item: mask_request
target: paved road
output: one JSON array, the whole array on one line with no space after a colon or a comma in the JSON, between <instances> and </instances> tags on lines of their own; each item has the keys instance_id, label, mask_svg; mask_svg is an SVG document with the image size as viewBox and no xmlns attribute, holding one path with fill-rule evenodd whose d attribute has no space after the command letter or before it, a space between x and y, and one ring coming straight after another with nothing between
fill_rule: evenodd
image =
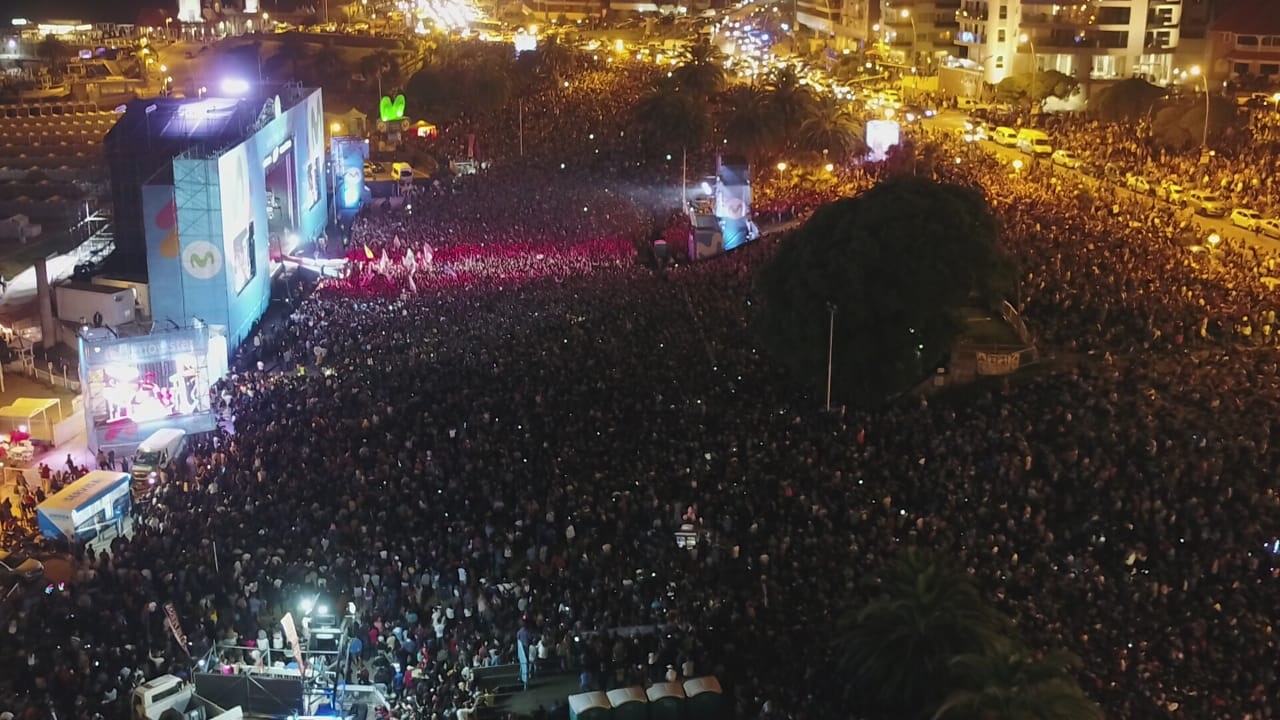
<instances>
[{"instance_id":1,"label":"paved road","mask_svg":"<svg viewBox=\"0 0 1280 720\"><path fill-rule=\"evenodd\" d=\"M1260 234L1233 226L1227 218L1213 218L1196 216L1194 222L1200 229L1200 235L1207 239L1211 233L1218 233L1222 238L1242 242L1248 245L1272 251L1280 251L1280 242ZM958 133L962 131L967 114L960 111L946 110L936 117L923 122L932 129ZM978 144L986 151L1009 162L1015 159L1026 159L1027 155L1014 148L1005 147L989 141L983 141ZM1159 200L1150 195L1141 196L1105 180L1100 181L1111 185L1121 196L1140 197L1155 205L1167 205L1166 201ZM1077 177L1076 171L1054 166L1053 171Z\"/></svg>"}]
</instances>

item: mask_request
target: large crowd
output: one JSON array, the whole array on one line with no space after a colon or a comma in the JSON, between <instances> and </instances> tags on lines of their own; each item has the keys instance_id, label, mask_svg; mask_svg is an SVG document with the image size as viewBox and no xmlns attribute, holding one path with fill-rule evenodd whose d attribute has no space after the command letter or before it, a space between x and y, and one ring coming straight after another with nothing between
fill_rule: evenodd
<instances>
[{"instance_id":1,"label":"large crowd","mask_svg":"<svg viewBox=\"0 0 1280 720\"><path fill-rule=\"evenodd\" d=\"M139 508L131 538L114 540L108 553L76 549L75 578L65 588L19 595L0 607L0 709L23 719L125 717L128 692L140 681L167 671L185 675L208 649L218 663L254 665L262 655L225 647L270 643L283 614L308 597L346 609L361 641L350 680L385 683L399 718L447 718L487 700L474 680L478 667L515 662L521 642L545 672L573 671L582 689L611 688L710 674L720 678L736 718L844 717L835 628L840 612L864 596L861 581L903 546L925 546L958 559L1035 648L1066 648L1082 657L1085 690L1114 718L1273 718L1280 687L1274 608L1280 581L1280 507L1271 469L1280 465L1274 417L1280 384L1274 307L1266 281L1275 259L1238 246L1195 252L1173 238L1177 217L1064 177L1019 172L971 152L935 168L941 178L982 187L1002 224L1001 242L1018 264L1020 309L1054 361L1048 372L965 399L914 398L880 410L828 414L760 351L751 334L751 273L778 242L771 236L716 260L656 272L635 262L635 247L652 235L656 191L557 166L589 128L540 134L539 159L415 198L411 211L369 213L353 226L347 275L322 279L283 322L242 347L235 373L216 389L224 423L163 472L158 488ZM173 603L193 646L180 649L164 626L164 603ZM772 194L775 212L813 206L802 187ZM696 550L677 547L673 533L688 522L704 534ZM874 172L843 173L842 193L868 187ZM534 116L530 125L560 127L570 120Z\"/></svg>"}]
</instances>

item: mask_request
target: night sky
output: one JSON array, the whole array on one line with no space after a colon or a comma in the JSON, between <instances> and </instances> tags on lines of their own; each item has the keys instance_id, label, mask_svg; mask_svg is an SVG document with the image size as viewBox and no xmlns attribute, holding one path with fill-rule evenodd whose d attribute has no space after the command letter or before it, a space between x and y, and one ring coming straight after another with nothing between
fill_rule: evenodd
<instances>
[{"instance_id":1,"label":"night sky","mask_svg":"<svg viewBox=\"0 0 1280 720\"><path fill-rule=\"evenodd\" d=\"M13 17L22 17L33 21L55 19L76 19L88 22L106 22L135 23L141 8L162 8L176 14L178 0L0 0L0 26L8 28ZM259 5L265 10L289 10L301 4L295 0L262 0ZM241 4L240 0L231 0L230 5L238 8Z\"/></svg>"},{"instance_id":2,"label":"night sky","mask_svg":"<svg viewBox=\"0 0 1280 720\"><path fill-rule=\"evenodd\" d=\"M161 0L7 0L0 3L0 23L7 27L13 17L23 17L33 21L53 19L76 19L88 22L110 22L131 23L135 21L141 8L148 7L171 7L176 12L177 1L165 2Z\"/></svg>"}]
</instances>

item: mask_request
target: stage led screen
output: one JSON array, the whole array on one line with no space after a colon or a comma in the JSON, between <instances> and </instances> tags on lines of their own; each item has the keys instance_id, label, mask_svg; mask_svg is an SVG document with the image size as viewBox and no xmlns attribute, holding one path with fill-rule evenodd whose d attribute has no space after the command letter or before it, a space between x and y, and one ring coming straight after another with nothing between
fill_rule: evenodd
<instances>
[{"instance_id":1,"label":"stage led screen","mask_svg":"<svg viewBox=\"0 0 1280 720\"><path fill-rule=\"evenodd\" d=\"M369 155L369 144L366 139L355 137L334 137L331 142L334 161L336 201L338 208L342 210L354 210L360 207L364 192L364 181L363 166Z\"/></svg>"},{"instance_id":2,"label":"stage led screen","mask_svg":"<svg viewBox=\"0 0 1280 720\"><path fill-rule=\"evenodd\" d=\"M310 210L321 200L324 180L324 141L325 137L323 108L320 93L314 93L305 100L305 106L307 129L306 156L304 160L303 207Z\"/></svg>"},{"instance_id":3,"label":"stage led screen","mask_svg":"<svg viewBox=\"0 0 1280 720\"><path fill-rule=\"evenodd\" d=\"M867 122L866 129L866 144L868 148L868 156L871 161L878 162L885 159L890 148L900 143L900 126L898 122L886 120L872 120Z\"/></svg>"},{"instance_id":4,"label":"stage led screen","mask_svg":"<svg viewBox=\"0 0 1280 720\"><path fill-rule=\"evenodd\" d=\"M222 226L224 246L224 255L227 259L234 292L240 294L256 274L255 228L253 208L250 197L248 145L243 143L218 158L219 179L222 208Z\"/></svg>"},{"instance_id":5,"label":"stage led screen","mask_svg":"<svg viewBox=\"0 0 1280 720\"><path fill-rule=\"evenodd\" d=\"M81 338L81 367L87 424L99 447L140 442L157 429L175 426L193 433L212 430L216 421L210 402L210 345L207 328L202 327L132 338L97 337Z\"/></svg>"}]
</instances>

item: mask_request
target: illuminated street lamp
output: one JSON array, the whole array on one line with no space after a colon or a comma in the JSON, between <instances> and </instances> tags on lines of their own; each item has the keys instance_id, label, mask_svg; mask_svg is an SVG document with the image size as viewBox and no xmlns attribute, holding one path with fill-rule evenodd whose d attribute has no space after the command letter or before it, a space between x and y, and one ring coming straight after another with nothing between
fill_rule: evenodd
<instances>
[{"instance_id":1,"label":"illuminated street lamp","mask_svg":"<svg viewBox=\"0 0 1280 720\"><path fill-rule=\"evenodd\" d=\"M1033 40L1029 35L1022 33L1019 38L1019 43L1029 45L1032 57L1033 65L1031 76L1031 97L1033 110L1037 103L1036 97L1038 68L1038 59Z\"/></svg>"},{"instance_id":2,"label":"illuminated street lamp","mask_svg":"<svg viewBox=\"0 0 1280 720\"><path fill-rule=\"evenodd\" d=\"M786 162L780 162L776 165L778 172L782 172L786 171L788 166Z\"/></svg>"},{"instance_id":3,"label":"illuminated street lamp","mask_svg":"<svg viewBox=\"0 0 1280 720\"><path fill-rule=\"evenodd\" d=\"M1203 74L1200 66L1197 65L1190 68L1190 74L1194 77L1199 77L1202 81L1203 89L1205 97L1205 111L1204 124L1202 132L1202 141L1201 146L1203 150L1207 145L1207 134L1209 122L1210 104L1209 93L1207 83L1207 75Z\"/></svg>"},{"instance_id":4,"label":"illuminated street lamp","mask_svg":"<svg viewBox=\"0 0 1280 720\"><path fill-rule=\"evenodd\" d=\"M1015 159L1012 164L1012 167L1016 170L1014 171L1019 171L1023 169L1024 165L1023 161L1020 159Z\"/></svg>"},{"instance_id":5,"label":"illuminated street lamp","mask_svg":"<svg viewBox=\"0 0 1280 720\"><path fill-rule=\"evenodd\" d=\"M910 11L904 8L899 12L900 18L909 20L912 31L912 41L911 45L912 63L914 65L916 61L917 51L917 30L914 18Z\"/></svg>"},{"instance_id":6,"label":"illuminated street lamp","mask_svg":"<svg viewBox=\"0 0 1280 720\"><path fill-rule=\"evenodd\" d=\"M1208 236L1207 241L1210 247L1216 248L1222 241L1221 237L1216 231Z\"/></svg>"}]
</instances>

